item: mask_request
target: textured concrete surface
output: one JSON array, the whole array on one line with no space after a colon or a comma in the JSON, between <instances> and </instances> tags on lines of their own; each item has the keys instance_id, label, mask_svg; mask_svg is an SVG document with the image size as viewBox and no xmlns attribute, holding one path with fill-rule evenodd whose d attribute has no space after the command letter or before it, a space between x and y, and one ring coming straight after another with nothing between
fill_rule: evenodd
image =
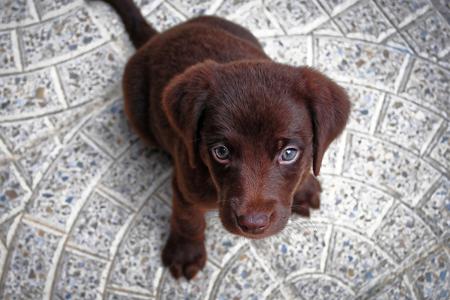
<instances>
[{"instance_id":1,"label":"textured concrete surface","mask_svg":"<svg viewBox=\"0 0 450 300\"><path fill-rule=\"evenodd\" d=\"M103 3L68 0L0 0L0 299L375 299L449 299L450 187L450 9L448 1L406 0L223 1L219 0L142 0L138 3L149 21L160 31L197 14L215 14L226 17L248 27L260 38L270 55L282 62L313 65L341 83L351 95L353 110L348 128L328 152L320 178L324 187L322 207L310 220L294 218L283 233L267 240L251 241L230 235L223 230L215 215L210 216L207 243L209 257L207 266L196 280L175 282L161 266L160 251L167 234L170 209L170 163L163 154L143 146L129 129L125 120L119 83L125 62L133 50L116 15Z\"/></svg>"}]
</instances>

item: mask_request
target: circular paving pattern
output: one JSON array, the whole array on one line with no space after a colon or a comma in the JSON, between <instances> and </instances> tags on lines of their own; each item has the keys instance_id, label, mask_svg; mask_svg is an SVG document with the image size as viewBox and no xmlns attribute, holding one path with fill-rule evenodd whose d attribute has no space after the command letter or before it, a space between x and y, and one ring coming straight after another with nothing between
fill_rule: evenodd
<instances>
[{"instance_id":1,"label":"circular paving pattern","mask_svg":"<svg viewBox=\"0 0 450 300\"><path fill-rule=\"evenodd\" d=\"M218 14L246 26L258 36L269 54L278 61L296 65L312 65L334 78L349 91L353 105L351 119L347 129L328 151L320 178L323 185L322 208L309 219L293 218L282 234L265 240L251 241L226 233L215 215L209 216L207 236L208 262L204 271L192 282L175 282L161 266L160 251L167 236L170 211L170 162L164 154L145 147L129 129L123 115L120 80L124 64L133 51L117 15L104 3L73 0L1 0L0 21L0 299L392 299L449 299L450 247L450 10L447 1L407 0L228 1L216 0L142 0L138 2L147 19L158 29L162 30L198 14Z\"/></svg>"}]
</instances>

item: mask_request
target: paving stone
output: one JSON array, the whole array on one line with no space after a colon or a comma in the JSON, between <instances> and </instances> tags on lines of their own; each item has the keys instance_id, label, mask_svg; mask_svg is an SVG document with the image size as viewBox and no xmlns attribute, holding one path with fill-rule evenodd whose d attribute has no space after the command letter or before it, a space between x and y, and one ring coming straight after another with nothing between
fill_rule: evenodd
<instances>
[{"instance_id":1,"label":"paving stone","mask_svg":"<svg viewBox=\"0 0 450 300\"><path fill-rule=\"evenodd\" d=\"M434 252L410 269L410 273L415 289L418 293L419 297L422 299L444 300L449 298L450 292L450 282L448 279L450 272L450 261L447 253L442 250L439 250Z\"/></svg>"},{"instance_id":2,"label":"paving stone","mask_svg":"<svg viewBox=\"0 0 450 300\"><path fill-rule=\"evenodd\" d=\"M339 167L338 165L338 161L340 158L341 153L341 149L339 148L343 147L344 139L342 135L339 137L331 143L326 152L323 159L322 163L321 170L320 169L321 174L336 174L340 173Z\"/></svg>"},{"instance_id":3,"label":"paving stone","mask_svg":"<svg viewBox=\"0 0 450 300\"><path fill-rule=\"evenodd\" d=\"M169 2L174 6L181 10L183 14L190 18L191 17L197 16L199 15L208 14L207 12L210 7L214 5L217 0L171 0L167 1Z\"/></svg>"},{"instance_id":4,"label":"paving stone","mask_svg":"<svg viewBox=\"0 0 450 300\"><path fill-rule=\"evenodd\" d=\"M65 227L70 216L74 213L74 209L90 192L93 186L105 170L110 162L110 158L78 137L66 148L62 152L54 164L53 170L46 178L35 197L29 210L34 216L59 227Z\"/></svg>"},{"instance_id":5,"label":"paving stone","mask_svg":"<svg viewBox=\"0 0 450 300\"><path fill-rule=\"evenodd\" d=\"M349 232L337 231L334 239L335 245L328 262L327 271L339 279L352 288L357 290L362 287L371 283L376 278L391 271L394 267L387 257L377 248L370 243Z\"/></svg>"},{"instance_id":6,"label":"paving stone","mask_svg":"<svg viewBox=\"0 0 450 300\"><path fill-rule=\"evenodd\" d=\"M193 279L189 281L181 279L182 280L176 280L172 277L168 271L165 272L163 278L161 282L160 290L158 299L164 300L165 299L169 300L176 299L187 299L191 300L198 299L207 299L207 294L209 285L211 285L214 273L217 273L217 267L207 262L205 268Z\"/></svg>"},{"instance_id":7,"label":"paving stone","mask_svg":"<svg viewBox=\"0 0 450 300\"><path fill-rule=\"evenodd\" d=\"M328 38L316 38L314 42L316 51L315 58L315 65L319 70L324 71L327 75L340 81L360 83L390 91L394 91L396 83L405 56L406 55L394 49L371 44L367 44L362 42Z\"/></svg>"},{"instance_id":8,"label":"paving stone","mask_svg":"<svg viewBox=\"0 0 450 300\"><path fill-rule=\"evenodd\" d=\"M282 293L280 289L281 288L278 288L274 290L265 298L268 300L287 300L285 296Z\"/></svg>"},{"instance_id":9,"label":"paving stone","mask_svg":"<svg viewBox=\"0 0 450 300\"><path fill-rule=\"evenodd\" d=\"M24 185L24 184L18 177L18 175L11 162L4 164L0 164L0 219L1 219L13 210L16 209L23 208L29 196L29 192Z\"/></svg>"},{"instance_id":10,"label":"paving stone","mask_svg":"<svg viewBox=\"0 0 450 300\"><path fill-rule=\"evenodd\" d=\"M432 147L432 149L429 155L431 158L438 162L444 167L450 170L450 126L448 125L447 124L447 129L439 136L437 140Z\"/></svg>"},{"instance_id":11,"label":"paving stone","mask_svg":"<svg viewBox=\"0 0 450 300\"><path fill-rule=\"evenodd\" d=\"M426 192L439 175L437 171L424 161L417 157L389 144L357 135L351 135L350 145L351 149L344 160L344 175L367 182L401 195L404 201L411 204L415 204L418 196Z\"/></svg>"},{"instance_id":12,"label":"paving stone","mask_svg":"<svg viewBox=\"0 0 450 300\"><path fill-rule=\"evenodd\" d=\"M282 37L275 37L265 38L260 40L262 45L264 49L275 61L296 66L307 65L308 63L308 48L307 41L306 37L280 36Z\"/></svg>"},{"instance_id":13,"label":"paving stone","mask_svg":"<svg viewBox=\"0 0 450 300\"><path fill-rule=\"evenodd\" d=\"M328 19L328 17L313 1L301 0L290 0L286 1L280 0L275 1L269 1L265 3L268 9L277 19L288 33L306 33L313 29Z\"/></svg>"},{"instance_id":14,"label":"paving stone","mask_svg":"<svg viewBox=\"0 0 450 300\"><path fill-rule=\"evenodd\" d=\"M437 58L450 51L450 46L449 42L450 38L450 25L442 18L438 12L434 11L431 11L423 17L417 20L407 28L403 30L406 32L405 37L419 54L428 58Z\"/></svg>"},{"instance_id":15,"label":"paving stone","mask_svg":"<svg viewBox=\"0 0 450 300\"><path fill-rule=\"evenodd\" d=\"M42 113L51 112L63 108L62 99L59 99L54 74L50 69L45 69L34 72L0 77L0 117L5 118L30 116Z\"/></svg>"},{"instance_id":16,"label":"paving stone","mask_svg":"<svg viewBox=\"0 0 450 300\"><path fill-rule=\"evenodd\" d=\"M312 34L319 35L339 36L342 36L342 33L333 21L330 20L324 23L323 23L317 27L312 31Z\"/></svg>"},{"instance_id":17,"label":"paving stone","mask_svg":"<svg viewBox=\"0 0 450 300\"><path fill-rule=\"evenodd\" d=\"M374 3L370 1L360 1L355 5L335 17L335 19L338 24L343 30L345 35L354 38L358 38L374 42L382 40L386 37L395 32L395 29L391 26L389 22L378 10L378 9Z\"/></svg>"},{"instance_id":18,"label":"paving stone","mask_svg":"<svg viewBox=\"0 0 450 300\"><path fill-rule=\"evenodd\" d=\"M403 279L399 278L392 283L384 285L382 289L374 295L370 295L369 299L378 300L388 300L392 299L405 300L410 300L414 299L412 294L409 288ZM362 296L367 296L366 294Z\"/></svg>"},{"instance_id":19,"label":"paving stone","mask_svg":"<svg viewBox=\"0 0 450 300\"><path fill-rule=\"evenodd\" d=\"M164 2L159 6L146 17L146 19L154 28L160 32L164 31L172 27L185 20L184 16L177 13L166 4Z\"/></svg>"},{"instance_id":20,"label":"paving stone","mask_svg":"<svg viewBox=\"0 0 450 300\"><path fill-rule=\"evenodd\" d=\"M63 255L61 263L61 267L54 291L53 296L56 299L102 299L101 295L100 284L102 273L106 266L106 262L94 260L90 258L66 251Z\"/></svg>"},{"instance_id":21,"label":"paving stone","mask_svg":"<svg viewBox=\"0 0 450 300\"><path fill-rule=\"evenodd\" d=\"M415 60L412 71L404 89L401 92L401 94L436 111L441 114L448 117L450 116L450 101L448 96L450 93L450 86L447 84L450 80L450 72L437 66L421 60Z\"/></svg>"},{"instance_id":22,"label":"paving stone","mask_svg":"<svg viewBox=\"0 0 450 300\"><path fill-rule=\"evenodd\" d=\"M450 231L450 180L446 179L442 179L437 188L430 197L420 208L426 222L438 236L443 234Z\"/></svg>"},{"instance_id":23,"label":"paving stone","mask_svg":"<svg viewBox=\"0 0 450 300\"><path fill-rule=\"evenodd\" d=\"M264 261L267 261L271 269L277 274L279 278L285 278L290 274L297 272L320 272L321 258L324 254L328 242L326 239L326 227L310 225L306 222L297 221L283 229L283 232L274 237L268 239L256 240L252 242L255 250Z\"/></svg>"},{"instance_id":24,"label":"paving stone","mask_svg":"<svg viewBox=\"0 0 450 300\"><path fill-rule=\"evenodd\" d=\"M93 193L81 211L72 231L69 242L88 250L100 256L111 257L112 244L116 240L118 233L130 217L132 212L112 202L103 196L97 193Z\"/></svg>"},{"instance_id":25,"label":"paving stone","mask_svg":"<svg viewBox=\"0 0 450 300\"><path fill-rule=\"evenodd\" d=\"M335 279L325 276L317 276L312 277L308 277L304 276L298 279L295 279L290 285L290 291L296 299L302 298L300 299L326 299L333 300L346 299L350 299L354 298L354 295L349 287L345 285L341 282Z\"/></svg>"},{"instance_id":26,"label":"paving stone","mask_svg":"<svg viewBox=\"0 0 450 300\"><path fill-rule=\"evenodd\" d=\"M218 264L223 266L230 258L229 255L234 252L234 250L242 246L245 241L244 239L238 236L232 234L225 230L218 216L207 216L206 243L206 247L209 259Z\"/></svg>"},{"instance_id":27,"label":"paving stone","mask_svg":"<svg viewBox=\"0 0 450 300\"><path fill-rule=\"evenodd\" d=\"M83 53L101 44L104 40L98 28L93 22L86 9L82 8L67 14L60 18L50 20L21 30L21 38L23 50L24 63L27 68L35 68L56 61L60 61L68 57Z\"/></svg>"},{"instance_id":28,"label":"paving stone","mask_svg":"<svg viewBox=\"0 0 450 300\"><path fill-rule=\"evenodd\" d=\"M126 294L118 292L113 292L115 293L107 293L106 299L109 300L140 300L147 299L149 298L136 297Z\"/></svg>"},{"instance_id":29,"label":"paving stone","mask_svg":"<svg viewBox=\"0 0 450 300\"><path fill-rule=\"evenodd\" d=\"M162 271L161 252L169 233L169 221L170 213L169 208L156 198L150 198L131 226L129 231L125 234L118 251L111 272L110 283L119 286L138 289L155 294L157 286L155 280L156 273Z\"/></svg>"},{"instance_id":30,"label":"paving stone","mask_svg":"<svg viewBox=\"0 0 450 300\"><path fill-rule=\"evenodd\" d=\"M137 136L132 133L125 116L124 109L124 100L121 98L116 100L104 108L100 113L90 120L90 122L84 127L83 131L104 148L112 153L116 156L126 148L131 145L132 141L137 139Z\"/></svg>"},{"instance_id":31,"label":"paving stone","mask_svg":"<svg viewBox=\"0 0 450 300\"><path fill-rule=\"evenodd\" d=\"M19 57L15 54L14 49L15 45L14 45L16 37L16 31L5 31L0 33L0 67L1 65L0 73L5 73L17 71L19 68Z\"/></svg>"},{"instance_id":32,"label":"paving stone","mask_svg":"<svg viewBox=\"0 0 450 300\"><path fill-rule=\"evenodd\" d=\"M268 274L264 270L258 261L255 260L247 250L237 256L227 270L226 270L219 289L213 299L218 299L222 300L229 299L263 299L264 292L269 286L273 284Z\"/></svg>"},{"instance_id":33,"label":"paving stone","mask_svg":"<svg viewBox=\"0 0 450 300\"><path fill-rule=\"evenodd\" d=\"M377 0L375 1L392 22L397 26L401 27L406 24L413 20L429 8L429 1L425 0L408 1L402 0L403 1L389 0Z\"/></svg>"},{"instance_id":34,"label":"paving stone","mask_svg":"<svg viewBox=\"0 0 450 300\"><path fill-rule=\"evenodd\" d=\"M386 38L385 42L384 42L387 46L392 47L402 52L412 55L414 54L414 52L410 46L406 41L399 33L395 33L390 36L391 37Z\"/></svg>"},{"instance_id":35,"label":"paving stone","mask_svg":"<svg viewBox=\"0 0 450 300\"><path fill-rule=\"evenodd\" d=\"M347 7L356 1L350 0L321 0L322 5L324 6L327 11L334 15L335 14L343 10L341 9Z\"/></svg>"},{"instance_id":36,"label":"paving stone","mask_svg":"<svg viewBox=\"0 0 450 300\"><path fill-rule=\"evenodd\" d=\"M269 18L261 1L252 1L247 3L243 2L239 5L235 7L228 6L233 2L225 1L221 7L220 7L216 13L219 16L225 17L229 20L238 22L242 26L250 30L254 35L259 36L265 36L279 34L283 34L283 32L279 26L279 24L275 23L273 18Z\"/></svg>"},{"instance_id":37,"label":"paving stone","mask_svg":"<svg viewBox=\"0 0 450 300\"><path fill-rule=\"evenodd\" d=\"M383 213L391 204L393 200L391 196L364 184L353 181L332 176L321 176L322 182L321 205L320 210L312 210L312 220L326 220L331 223L343 225L351 228L367 235L371 233L372 228L376 225L378 220Z\"/></svg>"},{"instance_id":38,"label":"paving stone","mask_svg":"<svg viewBox=\"0 0 450 300\"><path fill-rule=\"evenodd\" d=\"M435 239L433 233L426 227L421 219L411 210L400 204L394 208L388 216L386 216L380 226L375 233L373 239L377 241L382 246L384 250L392 254L396 258L399 263L411 254L416 253L423 247Z\"/></svg>"},{"instance_id":39,"label":"paving stone","mask_svg":"<svg viewBox=\"0 0 450 300\"><path fill-rule=\"evenodd\" d=\"M79 0L34 0L37 7L39 9L39 13L42 19L46 19L63 14L65 12L69 11L69 10L81 5L82 2Z\"/></svg>"},{"instance_id":40,"label":"paving stone","mask_svg":"<svg viewBox=\"0 0 450 300\"><path fill-rule=\"evenodd\" d=\"M343 84L344 89L347 91L352 107L350 117L346 128L349 128L364 132L368 132L370 131L374 116L377 106L381 100L382 94L381 92L372 89L361 87L359 87L347 84Z\"/></svg>"},{"instance_id":41,"label":"paving stone","mask_svg":"<svg viewBox=\"0 0 450 300\"><path fill-rule=\"evenodd\" d=\"M377 135L381 138L406 147L410 150L419 154L424 151L423 147L434 135L443 119L431 112L421 108L415 104L405 101L400 98L389 95L386 100L386 114L381 118L379 126L377 130Z\"/></svg>"},{"instance_id":42,"label":"paving stone","mask_svg":"<svg viewBox=\"0 0 450 300\"><path fill-rule=\"evenodd\" d=\"M124 62L120 55L116 52L108 44L84 55L65 63L58 65L57 69L62 79L62 84L67 100L71 106L80 104L92 100L93 98L102 96L108 93L108 91L121 84L121 79L124 66ZM98 63L101 60L101 64Z\"/></svg>"},{"instance_id":43,"label":"paving stone","mask_svg":"<svg viewBox=\"0 0 450 300\"><path fill-rule=\"evenodd\" d=\"M0 28L6 28L13 27L19 25L27 25L38 21L38 19L31 0L2 0L2 8L0 14Z\"/></svg>"},{"instance_id":44,"label":"paving stone","mask_svg":"<svg viewBox=\"0 0 450 300\"><path fill-rule=\"evenodd\" d=\"M102 179L101 184L113 193L116 197L134 207L138 206L157 188L158 180L163 174L169 170L169 161L167 156L160 151L148 147L141 140L132 146L124 155L121 159L115 162L106 175Z\"/></svg>"},{"instance_id":45,"label":"paving stone","mask_svg":"<svg viewBox=\"0 0 450 300\"><path fill-rule=\"evenodd\" d=\"M49 270L53 267L53 256L61 237L57 235L32 227L29 225L22 223L16 235L16 239L11 249L11 259L6 267L8 271L5 275L2 289L0 289L0 297L3 299L42 299L44 294L44 288Z\"/></svg>"}]
</instances>

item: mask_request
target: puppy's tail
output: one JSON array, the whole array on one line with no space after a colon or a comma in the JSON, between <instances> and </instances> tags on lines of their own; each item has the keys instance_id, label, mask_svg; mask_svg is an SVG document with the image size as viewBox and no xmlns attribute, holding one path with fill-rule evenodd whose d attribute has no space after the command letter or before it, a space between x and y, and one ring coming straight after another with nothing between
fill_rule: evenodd
<instances>
[{"instance_id":1,"label":"puppy's tail","mask_svg":"<svg viewBox=\"0 0 450 300\"><path fill-rule=\"evenodd\" d=\"M159 33L149 25L141 13L139 9L132 0L101 0L111 5L120 17L129 35L132 42L136 49L140 48L144 44L154 35Z\"/></svg>"}]
</instances>

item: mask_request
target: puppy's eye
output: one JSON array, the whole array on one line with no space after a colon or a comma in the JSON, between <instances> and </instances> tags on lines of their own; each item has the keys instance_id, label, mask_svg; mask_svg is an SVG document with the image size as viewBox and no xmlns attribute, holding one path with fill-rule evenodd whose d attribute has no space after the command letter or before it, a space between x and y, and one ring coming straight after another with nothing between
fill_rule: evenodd
<instances>
[{"instance_id":1,"label":"puppy's eye","mask_svg":"<svg viewBox=\"0 0 450 300\"><path fill-rule=\"evenodd\" d=\"M230 157L230 152L228 148L226 146L222 145L218 145L218 146L212 148L212 153L214 157L218 162L222 163L226 163L229 161Z\"/></svg>"},{"instance_id":2,"label":"puppy's eye","mask_svg":"<svg viewBox=\"0 0 450 300\"><path fill-rule=\"evenodd\" d=\"M299 150L297 148L290 146L289 146L282 151L279 157L279 163L284 164L288 164L292 163L297 159L299 154Z\"/></svg>"}]
</instances>

